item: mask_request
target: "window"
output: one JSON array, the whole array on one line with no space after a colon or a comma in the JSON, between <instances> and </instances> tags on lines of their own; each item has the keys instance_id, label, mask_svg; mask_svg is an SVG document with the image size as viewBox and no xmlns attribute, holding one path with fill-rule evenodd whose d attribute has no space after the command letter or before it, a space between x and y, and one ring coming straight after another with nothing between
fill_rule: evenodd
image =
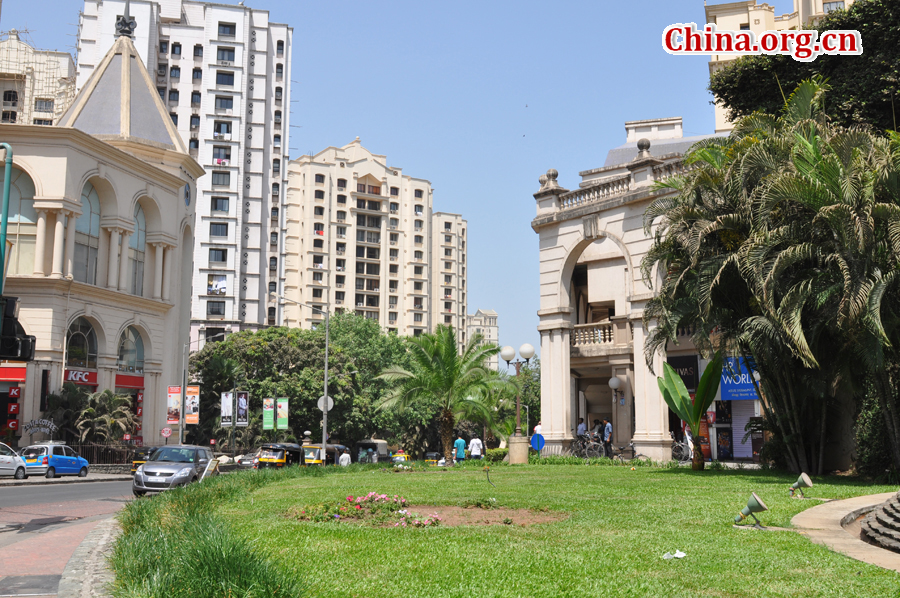
<instances>
[{"instance_id":1,"label":"window","mask_svg":"<svg viewBox=\"0 0 900 598\"><path fill-rule=\"evenodd\" d=\"M191 92L191 104L196 105L200 104L201 100L201 92ZM195 118L196 120L196 125L199 126L199 115L192 115L191 121L193 125Z\"/></svg>"},{"instance_id":2,"label":"window","mask_svg":"<svg viewBox=\"0 0 900 598\"><path fill-rule=\"evenodd\" d=\"M275 90L275 99L280 101L283 97L283 91L282 87L276 87Z\"/></svg>"},{"instance_id":3,"label":"window","mask_svg":"<svg viewBox=\"0 0 900 598\"><path fill-rule=\"evenodd\" d=\"M390 202L390 206L389 206L391 213L396 213L399 209L399 203L395 202Z\"/></svg>"},{"instance_id":4,"label":"window","mask_svg":"<svg viewBox=\"0 0 900 598\"><path fill-rule=\"evenodd\" d=\"M180 78L180 67L176 66L172 66L170 70L170 77L173 78Z\"/></svg>"},{"instance_id":5,"label":"window","mask_svg":"<svg viewBox=\"0 0 900 598\"><path fill-rule=\"evenodd\" d=\"M284 41L279 39L276 43L276 52L279 54L283 54L284 50Z\"/></svg>"},{"instance_id":6,"label":"window","mask_svg":"<svg viewBox=\"0 0 900 598\"><path fill-rule=\"evenodd\" d=\"M50 99L37 99L35 102L35 111L44 112L54 112L54 100Z\"/></svg>"},{"instance_id":7,"label":"window","mask_svg":"<svg viewBox=\"0 0 900 598\"><path fill-rule=\"evenodd\" d=\"M422 230L423 228L423 221L419 220L415 220L414 222L414 226L415 230Z\"/></svg>"},{"instance_id":8,"label":"window","mask_svg":"<svg viewBox=\"0 0 900 598\"><path fill-rule=\"evenodd\" d=\"M316 190L315 193L315 199L323 199L325 198L324 191L325 190Z\"/></svg>"},{"instance_id":9,"label":"window","mask_svg":"<svg viewBox=\"0 0 900 598\"><path fill-rule=\"evenodd\" d=\"M169 45L168 41L160 41L159 44L159 53L163 53L166 54L168 53Z\"/></svg>"},{"instance_id":10,"label":"window","mask_svg":"<svg viewBox=\"0 0 900 598\"><path fill-rule=\"evenodd\" d=\"M399 253L397 249L393 248L389 250L390 261L395 261L399 258Z\"/></svg>"},{"instance_id":11,"label":"window","mask_svg":"<svg viewBox=\"0 0 900 598\"><path fill-rule=\"evenodd\" d=\"M396 291L398 287L398 282L394 280L390 281L389 282L389 289L392 291Z\"/></svg>"},{"instance_id":12,"label":"window","mask_svg":"<svg viewBox=\"0 0 900 598\"><path fill-rule=\"evenodd\" d=\"M312 290L312 294L313 298L320 299L322 298L323 294L323 290L318 288Z\"/></svg>"},{"instance_id":13,"label":"window","mask_svg":"<svg viewBox=\"0 0 900 598\"><path fill-rule=\"evenodd\" d=\"M224 264L227 260L227 249L210 248L209 253L209 263Z\"/></svg>"},{"instance_id":14,"label":"window","mask_svg":"<svg viewBox=\"0 0 900 598\"><path fill-rule=\"evenodd\" d=\"M414 269L414 274L417 275L422 275L423 271L423 267L421 266L415 266Z\"/></svg>"},{"instance_id":15,"label":"window","mask_svg":"<svg viewBox=\"0 0 900 598\"><path fill-rule=\"evenodd\" d=\"M169 91L169 101L177 103L179 99L179 91L174 89Z\"/></svg>"},{"instance_id":16,"label":"window","mask_svg":"<svg viewBox=\"0 0 900 598\"><path fill-rule=\"evenodd\" d=\"M317 216L324 216L324 207L320 206L316 206L314 209L314 214Z\"/></svg>"},{"instance_id":17,"label":"window","mask_svg":"<svg viewBox=\"0 0 900 598\"><path fill-rule=\"evenodd\" d=\"M399 194L399 188L397 187L390 187L390 195L393 196L398 196Z\"/></svg>"},{"instance_id":18,"label":"window","mask_svg":"<svg viewBox=\"0 0 900 598\"><path fill-rule=\"evenodd\" d=\"M444 264L444 268L450 270L448 269L452 269L452 263L448 261L445 261Z\"/></svg>"},{"instance_id":19,"label":"window","mask_svg":"<svg viewBox=\"0 0 900 598\"><path fill-rule=\"evenodd\" d=\"M70 367L78 367L95 369L97 365L97 338L91 324L83 316L75 319L68 329L67 336L66 365Z\"/></svg>"},{"instance_id":20,"label":"window","mask_svg":"<svg viewBox=\"0 0 900 598\"><path fill-rule=\"evenodd\" d=\"M392 229L396 229L397 228L399 224L399 220L395 218L390 218L389 221L389 225Z\"/></svg>"},{"instance_id":21,"label":"window","mask_svg":"<svg viewBox=\"0 0 900 598\"><path fill-rule=\"evenodd\" d=\"M274 113L274 122L277 123L281 123L282 117L282 112L278 110L277 109Z\"/></svg>"},{"instance_id":22,"label":"window","mask_svg":"<svg viewBox=\"0 0 900 598\"><path fill-rule=\"evenodd\" d=\"M421 190L415 190L414 193L414 197L418 199L421 198L423 198L423 191Z\"/></svg>"},{"instance_id":23,"label":"window","mask_svg":"<svg viewBox=\"0 0 900 598\"><path fill-rule=\"evenodd\" d=\"M422 205L416 204L414 208L415 215L420 216L424 214L424 209Z\"/></svg>"},{"instance_id":24,"label":"window","mask_svg":"<svg viewBox=\"0 0 900 598\"><path fill-rule=\"evenodd\" d=\"M225 274L208 274L208 284L207 295L222 295L226 294L227 278Z\"/></svg>"},{"instance_id":25,"label":"window","mask_svg":"<svg viewBox=\"0 0 900 598\"><path fill-rule=\"evenodd\" d=\"M399 236L397 233L390 233L390 240L391 244L395 244L398 242Z\"/></svg>"},{"instance_id":26,"label":"window","mask_svg":"<svg viewBox=\"0 0 900 598\"><path fill-rule=\"evenodd\" d=\"M234 37L236 34L236 24L230 23L218 22L218 32L220 36L227 36Z\"/></svg>"},{"instance_id":27,"label":"window","mask_svg":"<svg viewBox=\"0 0 900 598\"><path fill-rule=\"evenodd\" d=\"M281 163L280 159L274 159L273 162L273 173L275 174L279 174L280 172L280 167Z\"/></svg>"},{"instance_id":28,"label":"window","mask_svg":"<svg viewBox=\"0 0 900 598\"><path fill-rule=\"evenodd\" d=\"M203 46L198 44L194 46L194 48L193 53L194 57L202 57L203 55Z\"/></svg>"},{"instance_id":29,"label":"window","mask_svg":"<svg viewBox=\"0 0 900 598\"><path fill-rule=\"evenodd\" d=\"M268 318L270 321L274 321L276 317L276 308L274 307L269 307L267 310Z\"/></svg>"},{"instance_id":30,"label":"window","mask_svg":"<svg viewBox=\"0 0 900 598\"><path fill-rule=\"evenodd\" d=\"M346 212L339 209L336 213L336 218L338 222L344 222L346 219Z\"/></svg>"},{"instance_id":31,"label":"window","mask_svg":"<svg viewBox=\"0 0 900 598\"><path fill-rule=\"evenodd\" d=\"M277 207L273 207L271 211L271 217L276 220L279 216L279 208Z\"/></svg>"},{"instance_id":32,"label":"window","mask_svg":"<svg viewBox=\"0 0 900 598\"><path fill-rule=\"evenodd\" d=\"M212 174L212 185L226 186L230 185L230 172L215 172L215 170Z\"/></svg>"},{"instance_id":33,"label":"window","mask_svg":"<svg viewBox=\"0 0 900 598\"><path fill-rule=\"evenodd\" d=\"M323 274L320 272L314 272L313 275L313 282L316 282L321 283L323 279Z\"/></svg>"},{"instance_id":34,"label":"window","mask_svg":"<svg viewBox=\"0 0 900 598\"><path fill-rule=\"evenodd\" d=\"M445 248L444 251L444 256L447 257L452 257L452 249L450 248Z\"/></svg>"},{"instance_id":35,"label":"window","mask_svg":"<svg viewBox=\"0 0 900 598\"><path fill-rule=\"evenodd\" d=\"M230 47L218 47L217 50L217 61L226 61L233 62L235 59L235 49Z\"/></svg>"},{"instance_id":36,"label":"window","mask_svg":"<svg viewBox=\"0 0 900 598\"><path fill-rule=\"evenodd\" d=\"M207 301L207 316L225 316L225 301Z\"/></svg>"},{"instance_id":37,"label":"window","mask_svg":"<svg viewBox=\"0 0 900 598\"><path fill-rule=\"evenodd\" d=\"M448 285L452 284L452 275L445 275L444 278L444 283Z\"/></svg>"},{"instance_id":38,"label":"window","mask_svg":"<svg viewBox=\"0 0 900 598\"><path fill-rule=\"evenodd\" d=\"M338 226L336 231L338 238L345 238L346 234L346 227L342 226Z\"/></svg>"},{"instance_id":39,"label":"window","mask_svg":"<svg viewBox=\"0 0 900 598\"><path fill-rule=\"evenodd\" d=\"M448 310L452 310L452 302L444 302L444 309L450 311Z\"/></svg>"},{"instance_id":40,"label":"window","mask_svg":"<svg viewBox=\"0 0 900 598\"><path fill-rule=\"evenodd\" d=\"M269 267L270 271L278 270L277 269L277 258L273 257L270 257L269 262ZM321 260L321 256L317 256L320 257Z\"/></svg>"},{"instance_id":41,"label":"window","mask_svg":"<svg viewBox=\"0 0 900 598\"><path fill-rule=\"evenodd\" d=\"M211 197L211 210L216 211L227 212L229 208L229 198L225 197Z\"/></svg>"},{"instance_id":42,"label":"window","mask_svg":"<svg viewBox=\"0 0 900 598\"><path fill-rule=\"evenodd\" d=\"M415 251L414 254L414 259L420 261L423 259L423 252L421 251Z\"/></svg>"},{"instance_id":43,"label":"window","mask_svg":"<svg viewBox=\"0 0 900 598\"><path fill-rule=\"evenodd\" d=\"M230 86L234 86L234 72L228 71L217 71L216 80L216 85Z\"/></svg>"},{"instance_id":44,"label":"window","mask_svg":"<svg viewBox=\"0 0 900 598\"><path fill-rule=\"evenodd\" d=\"M344 195L338 195L337 198L337 202L341 204L346 204L347 200L346 196Z\"/></svg>"},{"instance_id":45,"label":"window","mask_svg":"<svg viewBox=\"0 0 900 598\"><path fill-rule=\"evenodd\" d=\"M190 139L189 142L189 149L193 150L198 149L199 149L199 140L197 139Z\"/></svg>"},{"instance_id":46,"label":"window","mask_svg":"<svg viewBox=\"0 0 900 598\"><path fill-rule=\"evenodd\" d=\"M270 235L270 243L273 244L277 244L278 240L278 233L273 231Z\"/></svg>"},{"instance_id":47,"label":"window","mask_svg":"<svg viewBox=\"0 0 900 598\"><path fill-rule=\"evenodd\" d=\"M210 237L226 237L228 234L228 223L210 223Z\"/></svg>"},{"instance_id":48,"label":"window","mask_svg":"<svg viewBox=\"0 0 900 598\"><path fill-rule=\"evenodd\" d=\"M202 81L202 69L198 68L194 68L192 71L192 79L194 82L198 82Z\"/></svg>"},{"instance_id":49,"label":"window","mask_svg":"<svg viewBox=\"0 0 900 598\"><path fill-rule=\"evenodd\" d=\"M130 326L122 331L122 336L119 340L119 358L117 363L120 372L128 372L136 374L144 374L144 342L141 338L141 335L134 326Z\"/></svg>"},{"instance_id":50,"label":"window","mask_svg":"<svg viewBox=\"0 0 900 598\"><path fill-rule=\"evenodd\" d=\"M344 179L339 179L338 178L337 183L338 188L342 190L346 188L346 180Z\"/></svg>"},{"instance_id":51,"label":"window","mask_svg":"<svg viewBox=\"0 0 900 598\"><path fill-rule=\"evenodd\" d=\"M444 318L444 323L447 324L451 324L452 322L452 316L449 315L445 315Z\"/></svg>"},{"instance_id":52,"label":"window","mask_svg":"<svg viewBox=\"0 0 900 598\"><path fill-rule=\"evenodd\" d=\"M283 75L283 64L279 63L280 64L276 64L276 70L275 68L276 77L282 77Z\"/></svg>"},{"instance_id":53,"label":"window","mask_svg":"<svg viewBox=\"0 0 900 598\"><path fill-rule=\"evenodd\" d=\"M414 238L415 245L416 244L422 244L423 242L423 236L419 235L415 235Z\"/></svg>"},{"instance_id":54,"label":"window","mask_svg":"<svg viewBox=\"0 0 900 598\"><path fill-rule=\"evenodd\" d=\"M325 176L322 174L316 174L315 177L315 183L319 183L320 184L325 182Z\"/></svg>"},{"instance_id":55,"label":"window","mask_svg":"<svg viewBox=\"0 0 900 598\"><path fill-rule=\"evenodd\" d=\"M447 243L452 243L452 236L450 235L445 235L444 238L444 242Z\"/></svg>"},{"instance_id":56,"label":"window","mask_svg":"<svg viewBox=\"0 0 900 598\"><path fill-rule=\"evenodd\" d=\"M324 241L321 239L314 239L313 242L313 248L316 249L323 249L324 247Z\"/></svg>"},{"instance_id":57,"label":"window","mask_svg":"<svg viewBox=\"0 0 900 598\"><path fill-rule=\"evenodd\" d=\"M172 120L173 124L177 126L178 122L178 117L177 113L170 113L170 117Z\"/></svg>"},{"instance_id":58,"label":"window","mask_svg":"<svg viewBox=\"0 0 900 598\"><path fill-rule=\"evenodd\" d=\"M825 14L835 10L841 10L845 8L845 1L835 1L833 2L824 2L823 7Z\"/></svg>"},{"instance_id":59,"label":"window","mask_svg":"<svg viewBox=\"0 0 900 598\"><path fill-rule=\"evenodd\" d=\"M230 160L231 154L231 148L227 146L213 146L213 159L216 161L226 160Z\"/></svg>"},{"instance_id":60,"label":"window","mask_svg":"<svg viewBox=\"0 0 900 598\"><path fill-rule=\"evenodd\" d=\"M200 119L199 115L192 115L190 119L190 125L191 129L193 129L198 128L200 123Z\"/></svg>"},{"instance_id":61,"label":"window","mask_svg":"<svg viewBox=\"0 0 900 598\"><path fill-rule=\"evenodd\" d=\"M230 135L232 131L231 121L214 121L214 137L217 137L225 135ZM217 107L218 105L218 97L217 99Z\"/></svg>"},{"instance_id":62,"label":"window","mask_svg":"<svg viewBox=\"0 0 900 598\"><path fill-rule=\"evenodd\" d=\"M422 291L423 288L423 284L424 283L416 281L418 282L414 282L414 290L417 291Z\"/></svg>"},{"instance_id":63,"label":"window","mask_svg":"<svg viewBox=\"0 0 900 598\"><path fill-rule=\"evenodd\" d=\"M35 125L52 126L53 122L52 119L33 119L33 124Z\"/></svg>"},{"instance_id":64,"label":"window","mask_svg":"<svg viewBox=\"0 0 900 598\"><path fill-rule=\"evenodd\" d=\"M397 274L399 270L398 269L398 265L394 264L390 264L392 265L389 265L389 272L392 274Z\"/></svg>"},{"instance_id":65,"label":"window","mask_svg":"<svg viewBox=\"0 0 900 598\"><path fill-rule=\"evenodd\" d=\"M315 234L322 236L324 235L324 227L322 223L314 223L314 230Z\"/></svg>"},{"instance_id":66,"label":"window","mask_svg":"<svg viewBox=\"0 0 900 598\"><path fill-rule=\"evenodd\" d=\"M745 24L740 24L740 25L739 29L743 31L744 30L750 30L750 26L749 23L743 23Z\"/></svg>"},{"instance_id":67,"label":"window","mask_svg":"<svg viewBox=\"0 0 900 598\"><path fill-rule=\"evenodd\" d=\"M94 285L96 284L100 235L100 203L98 193L90 183L86 183L82 191L82 213L76 221L74 268L73 276L76 281Z\"/></svg>"},{"instance_id":68,"label":"window","mask_svg":"<svg viewBox=\"0 0 900 598\"><path fill-rule=\"evenodd\" d=\"M215 108L220 110L222 109L229 110L233 109L233 97L229 96L216 96L215 103Z\"/></svg>"},{"instance_id":69,"label":"window","mask_svg":"<svg viewBox=\"0 0 900 598\"><path fill-rule=\"evenodd\" d=\"M138 296L143 296L143 285L146 237L146 222L143 210L139 204L134 209L135 230L129 240L128 256L131 264L131 294Z\"/></svg>"},{"instance_id":70,"label":"window","mask_svg":"<svg viewBox=\"0 0 900 598\"><path fill-rule=\"evenodd\" d=\"M281 147L281 136L282 135L276 134L273 139L273 144L275 148Z\"/></svg>"},{"instance_id":71,"label":"window","mask_svg":"<svg viewBox=\"0 0 900 598\"><path fill-rule=\"evenodd\" d=\"M276 293L277 291L277 283L273 281L268 283L268 289L269 293Z\"/></svg>"},{"instance_id":72,"label":"window","mask_svg":"<svg viewBox=\"0 0 900 598\"><path fill-rule=\"evenodd\" d=\"M417 314L414 314L414 322L421 323L423 320L423 314L419 313L415 313ZM421 306L419 306L419 309L421 309Z\"/></svg>"},{"instance_id":73,"label":"window","mask_svg":"<svg viewBox=\"0 0 900 598\"><path fill-rule=\"evenodd\" d=\"M213 328L207 327L205 337L206 342L220 342L224 340L226 335L224 328Z\"/></svg>"},{"instance_id":74,"label":"window","mask_svg":"<svg viewBox=\"0 0 900 598\"><path fill-rule=\"evenodd\" d=\"M445 231L449 231L452 230L452 223L450 222L445 222L444 225L444 229Z\"/></svg>"}]
</instances>

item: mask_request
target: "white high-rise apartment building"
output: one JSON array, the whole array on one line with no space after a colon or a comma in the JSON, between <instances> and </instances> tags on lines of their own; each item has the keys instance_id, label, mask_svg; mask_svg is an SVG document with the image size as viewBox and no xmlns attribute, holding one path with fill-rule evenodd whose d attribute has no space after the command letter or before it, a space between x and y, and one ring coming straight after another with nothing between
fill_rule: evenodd
<instances>
[{"instance_id":1,"label":"white high-rise apartment building","mask_svg":"<svg viewBox=\"0 0 900 598\"><path fill-rule=\"evenodd\" d=\"M134 43L149 72L155 75L156 87L191 154L208 172L198 181L192 285L191 339L198 340L233 331L257 329L276 322L269 315L267 293L272 283L278 289L283 281L281 265L284 169L289 145L292 27L269 21L269 11L245 6L197 2L189 0L131 0L130 13L137 21ZM125 7L125 0L85 0L79 24L77 85L80 89L113 42L114 23Z\"/></svg>"},{"instance_id":2,"label":"white high-rise apartment building","mask_svg":"<svg viewBox=\"0 0 900 598\"><path fill-rule=\"evenodd\" d=\"M467 221L458 214L435 212L432 217L431 257L430 262L433 268L431 287L433 325L443 324L452 326L457 332L460 349L464 347L467 340L466 329L467 306L466 297L466 237Z\"/></svg>"},{"instance_id":3,"label":"white high-rise apartment building","mask_svg":"<svg viewBox=\"0 0 900 598\"><path fill-rule=\"evenodd\" d=\"M384 328L402 335L419 335L432 329L435 321L431 312L432 279L437 273L431 259L432 210L433 192L429 181L408 176L399 167L389 166L385 155L375 155L362 146L358 138L344 147L329 147L315 155L302 156L288 164L284 297L325 310L350 310L377 321ZM282 325L308 328L322 321L322 313L289 302L279 307L274 301L271 307Z\"/></svg>"},{"instance_id":4,"label":"white high-rise apartment building","mask_svg":"<svg viewBox=\"0 0 900 598\"><path fill-rule=\"evenodd\" d=\"M738 2L705 5L706 22L715 24L719 30L737 31L742 30L749 30L758 36L765 31L800 29L805 25L817 21L830 11L848 8L853 4L854 0L831 1L827 0L793 0L793 13L776 16L772 4L757 3L757 0L743 0ZM734 126L727 118L725 107L715 104L715 133L729 132ZM712 55L709 64L710 76L737 57L736 55Z\"/></svg>"},{"instance_id":5,"label":"white high-rise apartment building","mask_svg":"<svg viewBox=\"0 0 900 598\"><path fill-rule=\"evenodd\" d=\"M43 50L38 50L20 39L19 31L12 29L0 43L0 93L2 100L2 123L32 124L49 126L56 124L71 103L75 95L75 66L70 54L66 52Z\"/></svg>"},{"instance_id":6,"label":"white high-rise apartment building","mask_svg":"<svg viewBox=\"0 0 900 598\"><path fill-rule=\"evenodd\" d=\"M499 336L498 315L496 311L492 310L484 310L478 309L474 315L469 314L466 318L466 334L469 339L476 333L482 335L485 343L499 345ZM499 360L499 354L494 354L488 361L489 367L494 370L498 370Z\"/></svg>"}]
</instances>

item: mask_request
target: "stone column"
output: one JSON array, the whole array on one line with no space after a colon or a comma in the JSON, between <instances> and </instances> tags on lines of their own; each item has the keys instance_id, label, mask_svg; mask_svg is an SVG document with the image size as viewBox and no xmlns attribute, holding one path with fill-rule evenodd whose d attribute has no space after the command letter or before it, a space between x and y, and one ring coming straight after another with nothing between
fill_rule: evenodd
<instances>
[{"instance_id":1,"label":"stone column","mask_svg":"<svg viewBox=\"0 0 900 598\"><path fill-rule=\"evenodd\" d=\"M46 239L46 221L47 215L45 210L39 210L37 213L37 227L33 274L36 276L45 276L44 267Z\"/></svg>"},{"instance_id":2,"label":"stone column","mask_svg":"<svg viewBox=\"0 0 900 598\"><path fill-rule=\"evenodd\" d=\"M108 258L107 287L114 290L117 288L118 276L118 272L119 242L120 232L118 228L113 228L109 230L109 239L110 239L108 251L109 253Z\"/></svg>"},{"instance_id":3,"label":"stone column","mask_svg":"<svg viewBox=\"0 0 900 598\"><path fill-rule=\"evenodd\" d=\"M633 320L634 332L633 353L636 357L634 363L634 389L635 429L634 440L636 451L656 460L669 460L671 456L671 439L668 434L668 408L658 389L656 376L661 375L663 358L658 353L654 356L652 373L643 358L645 341L649 331L644 329L643 322L639 319Z\"/></svg>"},{"instance_id":4,"label":"stone column","mask_svg":"<svg viewBox=\"0 0 900 598\"><path fill-rule=\"evenodd\" d=\"M153 292L152 298L159 301L162 297L162 283L163 271L164 249L164 245L160 243L161 244L155 244L155 260L154 267L155 271L154 275Z\"/></svg>"},{"instance_id":5,"label":"stone column","mask_svg":"<svg viewBox=\"0 0 900 598\"><path fill-rule=\"evenodd\" d=\"M74 213L70 213L69 216L66 232L65 252L66 276L74 276L74 254L76 231L76 226L77 218Z\"/></svg>"},{"instance_id":6,"label":"stone column","mask_svg":"<svg viewBox=\"0 0 900 598\"><path fill-rule=\"evenodd\" d=\"M566 328L555 328L541 331L541 396L546 398L541 400L541 414L533 418L532 425L536 424L539 419L542 423L542 434L554 453L564 450L572 439L571 429L575 424L573 412L572 378L570 368L570 330Z\"/></svg>"},{"instance_id":7,"label":"stone column","mask_svg":"<svg viewBox=\"0 0 900 598\"><path fill-rule=\"evenodd\" d=\"M121 292L129 292L128 284L129 280L129 262L128 257L129 249L128 245L130 240L131 233L123 232L121 244L122 249L121 254L121 262L119 270L118 283L118 290Z\"/></svg>"},{"instance_id":8,"label":"stone column","mask_svg":"<svg viewBox=\"0 0 900 598\"><path fill-rule=\"evenodd\" d=\"M173 263L175 255L174 247L167 247L165 251L164 266L164 271L162 285L162 294L163 300L167 302L171 301L171 296L172 280L175 274L173 270Z\"/></svg>"},{"instance_id":9,"label":"stone column","mask_svg":"<svg viewBox=\"0 0 900 598\"><path fill-rule=\"evenodd\" d=\"M56 214L54 241L52 260L52 268L51 277L56 278L62 278L63 274L64 240L64 222L65 212L59 209Z\"/></svg>"}]
</instances>

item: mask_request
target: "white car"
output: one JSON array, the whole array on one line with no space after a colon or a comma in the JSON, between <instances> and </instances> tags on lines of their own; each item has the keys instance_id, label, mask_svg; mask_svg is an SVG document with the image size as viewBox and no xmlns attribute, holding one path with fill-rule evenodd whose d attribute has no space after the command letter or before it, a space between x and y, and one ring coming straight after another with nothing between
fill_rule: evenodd
<instances>
[{"instance_id":1,"label":"white car","mask_svg":"<svg viewBox=\"0 0 900 598\"><path fill-rule=\"evenodd\" d=\"M25 460L9 447L0 442L0 476L12 476L16 479L27 479L27 474Z\"/></svg>"}]
</instances>

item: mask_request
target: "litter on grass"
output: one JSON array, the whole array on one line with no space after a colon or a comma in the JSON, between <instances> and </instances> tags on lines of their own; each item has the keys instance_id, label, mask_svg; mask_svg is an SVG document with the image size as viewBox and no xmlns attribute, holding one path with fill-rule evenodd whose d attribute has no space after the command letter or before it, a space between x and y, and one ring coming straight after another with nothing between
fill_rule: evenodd
<instances>
[{"instance_id":1,"label":"litter on grass","mask_svg":"<svg viewBox=\"0 0 900 598\"><path fill-rule=\"evenodd\" d=\"M675 550L677 551L673 554L667 551L662 558L666 560L670 560L676 558L680 559L685 557L687 554L679 550Z\"/></svg>"}]
</instances>

